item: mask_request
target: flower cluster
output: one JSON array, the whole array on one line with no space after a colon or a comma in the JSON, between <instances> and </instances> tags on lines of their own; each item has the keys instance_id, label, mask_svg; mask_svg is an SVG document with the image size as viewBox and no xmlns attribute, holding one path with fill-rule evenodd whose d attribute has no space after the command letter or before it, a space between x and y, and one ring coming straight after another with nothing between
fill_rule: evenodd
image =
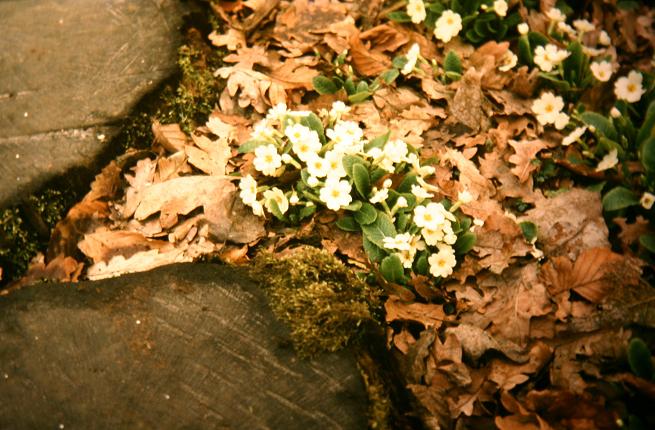
<instances>
[{"instance_id":1,"label":"flower cluster","mask_svg":"<svg viewBox=\"0 0 655 430\"><path fill-rule=\"evenodd\" d=\"M357 122L345 119L350 109L341 102L335 102L330 110L324 110L318 116L310 112L289 111L283 104L272 108L264 119L254 127L251 139L239 147L240 151L254 153L252 165L257 174L243 176L239 182L240 198L258 216L272 215L282 221L296 223L322 207L342 215L337 225L346 230L362 232L366 252L372 261L380 262L381 273L390 282L405 283L407 270L442 278L450 275L457 262L456 255L467 251L473 246L474 236L469 230L471 220L458 218L457 208L471 201L469 192L461 192L457 202L433 201L440 191L428 182L436 170L431 166L421 164L415 149L400 139L390 139L388 134L369 140Z\"/></svg>"}]
</instances>

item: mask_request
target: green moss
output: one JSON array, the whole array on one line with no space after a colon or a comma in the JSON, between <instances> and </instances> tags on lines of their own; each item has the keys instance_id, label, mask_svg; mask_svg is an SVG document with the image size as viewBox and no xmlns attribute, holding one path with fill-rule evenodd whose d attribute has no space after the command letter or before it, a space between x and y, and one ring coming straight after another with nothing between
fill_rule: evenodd
<instances>
[{"instance_id":1,"label":"green moss","mask_svg":"<svg viewBox=\"0 0 655 430\"><path fill-rule=\"evenodd\" d=\"M366 388L369 402L369 429L386 430L392 428L391 424L392 416L392 403L387 385L379 369L379 365L373 357L368 352L360 351L357 358L358 364L362 378Z\"/></svg>"},{"instance_id":2,"label":"green moss","mask_svg":"<svg viewBox=\"0 0 655 430\"><path fill-rule=\"evenodd\" d=\"M262 283L269 297L273 311L282 320L289 324L295 348L301 356L310 356L319 352L339 350L357 337L365 325L374 321L374 314L380 306L379 290L366 284L350 269L328 252L310 247L298 247L289 255L282 258L269 254L260 254L254 261L253 275Z\"/></svg>"}]
</instances>

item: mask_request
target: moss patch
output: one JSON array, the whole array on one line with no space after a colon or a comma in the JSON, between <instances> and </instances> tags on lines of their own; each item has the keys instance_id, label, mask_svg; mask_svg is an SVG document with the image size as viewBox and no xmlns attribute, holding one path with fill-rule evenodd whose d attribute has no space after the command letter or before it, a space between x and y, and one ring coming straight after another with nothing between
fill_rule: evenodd
<instances>
[{"instance_id":1,"label":"moss patch","mask_svg":"<svg viewBox=\"0 0 655 430\"><path fill-rule=\"evenodd\" d=\"M291 327L291 335L296 349L301 356L310 356L319 352L339 350L361 334L361 328L374 321L374 315L380 307L379 290L367 284L335 257L325 251L310 247L299 247L283 258L269 254L260 254L254 261L252 272L255 278L261 282L269 298L274 313Z\"/></svg>"}]
</instances>

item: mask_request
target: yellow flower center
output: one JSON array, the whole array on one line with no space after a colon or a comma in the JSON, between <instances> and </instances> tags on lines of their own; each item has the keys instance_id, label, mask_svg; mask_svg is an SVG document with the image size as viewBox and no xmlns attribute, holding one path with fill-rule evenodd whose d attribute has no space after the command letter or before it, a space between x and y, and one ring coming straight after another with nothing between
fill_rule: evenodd
<instances>
[{"instance_id":1,"label":"yellow flower center","mask_svg":"<svg viewBox=\"0 0 655 430\"><path fill-rule=\"evenodd\" d=\"M333 189L331 192L332 197L335 198L339 197L340 195L340 191L336 189Z\"/></svg>"},{"instance_id":2,"label":"yellow flower center","mask_svg":"<svg viewBox=\"0 0 655 430\"><path fill-rule=\"evenodd\" d=\"M545 112L549 113L553 112L554 108L555 107L551 104L547 104L544 109L545 111Z\"/></svg>"},{"instance_id":3,"label":"yellow flower center","mask_svg":"<svg viewBox=\"0 0 655 430\"><path fill-rule=\"evenodd\" d=\"M273 159L272 155L269 154L265 156L265 159L266 163L272 163Z\"/></svg>"},{"instance_id":4,"label":"yellow flower center","mask_svg":"<svg viewBox=\"0 0 655 430\"><path fill-rule=\"evenodd\" d=\"M454 20L451 18L447 18L447 23L448 25L452 25L454 24Z\"/></svg>"},{"instance_id":5,"label":"yellow flower center","mask_svg":"<svg viewBox=\"0 0 655 430\"><path fill-rule=\"evenodd\" d=\"M636 85L632 83L629 83L627 87L628 92L630 92L631 93L636 91Z\"/></svg>"}]
</instances>

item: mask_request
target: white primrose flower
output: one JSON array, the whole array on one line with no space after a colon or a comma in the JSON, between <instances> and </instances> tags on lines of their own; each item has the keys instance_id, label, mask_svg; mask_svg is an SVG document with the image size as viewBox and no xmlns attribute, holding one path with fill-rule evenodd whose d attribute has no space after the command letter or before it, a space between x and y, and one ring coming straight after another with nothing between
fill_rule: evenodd
<instances>
[{"instance_id":1,"label":"white primrose flower","mask_svg":"<svg viewBox=\"0 0 655 430\"><path fill-rule=\"evenodd\" d=\"M655 195L651 193L645 191L640 199L640 204L644 209L649 210L650 210L655 202Z\"/></svg>"},{"instance_id":2,"label":"white primrose flower","mask_svg":"<svg viewBox=\"0 0 655 430\"><path fill-rule=\"evenodd\" d=\"M334 121L338 121L341 117L341 116L350 112L351 108L341 101L334 101L328 115L330 120Z\"/></svg>"},{"instance_id":3,"label":"white primrose flower","mask_svg":"<svg viewBox=\"0 0 655 430\"><path fill-rule=\"evenodd\" d=\"M300 200L298 195L294 190L289 198L289 203L292 205L296 205L298 204Z\"/></svg>"},{"instance_id":4,"label":"white primrose flower","mask_svg":"<svg viewBox=\"0 0 655 430\"><path fill-rule=\"evenodd\" d=\"M544 125L551 124L555 124L556 128L563 129L569 121L569 117L565 113L561 112L564 107L564 103L562 97L556 96L551 92L544 92L539 99L535 99L532 105L532 110L540 124Z\"/></svg>"},{"instance_id":5,"label":"white primrose flower","mask_svg":"<svg viewBox=\"0 0 655 430\"><path fill-rule=\"evenodd\" d=\"M286 213L289 207L289 202L282 190L276 187L274 187L269 190L264 191L263 195L266 209L271 213L272 213L270 200L275 201L279 209L282 214Z\"/></svg>"},{"instance_id":6,"label":"white primrose flower","mask_svg":"<svg viewBox=\"0 0 655 430\"><path fill-rule=\"evenodd\" d=\"M335 150L331 150L326 152L324 157L327 164L328 169L327 176L341 178L346 176L346 172L342 162L343 158L343 154Z\"/></svg>"},{"instance_id":7,"label":"white primrose flower","mask_svg":"<svg viewBox=\"0 0 655 430\"><path fill-rule=\"evenodd\" d=\"M325 186L320 189L319 196L320 200L325 203L329 210L337 211L342 207L349 205L352 201L351 192L352 188L349 182L345 180L340 180L337 178L328 178L325 183Z\"/></svg>"},{"instance_id":8,"label":"white primrose flower","mask_svg":"<svg viewBox=\"0 0 655 430\"><path fill-rule=\"evenodd\" d=\"M429 271L433 276L445 278L453 273L453 269L457 263L454 250L451 246L445 245L438 246L439 252L431 254L428 260L430 267Z\"/></svg>"},{"instance_id":9,"label":"white primrose flower","mask_svg":"<svg viewBox=\"0 0 655 430\"><path fill-rule=\"evenodd\" d=\"M548 44L545 46L536 46L534 53L534 61L542 71L547 72L551 71L571 54L567 50L559 49L555 44Z\"/></svg>"},{"instance_id":10,"label":"white primrose flower","mask_svg":"<svg viewBox=\"0 0 655 430\"><path fill-rule=\"evenodd\" d=\"M329 172L329 165L327 161L323 158L315 154L306 161L307 165L307 169L310 175L317 178L321 178L327 176Z\"/></svg>"},{"instance_id":11,"label":"white primrose flower","mask_svg":"<svg viewBox=\"0 0 655 430\"><path fill-rule=\"evenodd\" d=\"M611 77L613 72L611 63L607 61L603 61L599 62L594 62L590 64L590 68L594 77L599 81L603 82L607 82Z\"/></svg>"},{"instance_id":12,"label":"white primrose flower","mask_svg":"<svg viewBox=\"0 0 655 430\"><path fill-rule=\"evenodd\" d=\"M599 37L598 42L602 45L607 46L611 45L611 39L608 33L604 30L602 30L599 35Z\"/></svg>"},{"instance_id":13,"label":"white primrose flower","mask_svg":"<svg viewBox=\"0 0 655 430\"><path fill-rule=\"evenodd\" d=\"M405 157L404 161L412 165L413 170L422 178L434 174L436 170L433 166L421 166L418 156L414 153L410 153Z\"/></svg>"},{"instance_id":14,"label":"white primrose flower","mask_svg":"<svg viewBox=\"0 0 655 430\"><path fill-rule=\"evenodd\" d=\"M407 144L402 140L398 139L396 140L391 140L386 143L383 150L385 157L390 160L395 164L402 162L405 158L408 153L408 149Z\"/></svg>"},{"instance_id":15,"label":"white primrose flower","mask_svg":"<svg viewBox=\"0 0 655 430\"><path fill-rule=\"evenodd\" d=\"M445 208L441 203L430 202L427 206L417 206L414 210L413 222L420 228L427 228L431 230L435 230L439 229L441 225L445 223L446 219L453 221L455 221L454 216L448 211Z\"/></svg>"},{"instance_id":16,"label":"white primrose flower","mask_svg":"<svg viewBox=\"0 0 655 430\"><path fill-rule=\"evenodd\" d=\"M320 140L317 133L307 127L300 124L295 124L287 127L285 130L285 134L289 139L292 144L292 149L299 159L306 162L318 153L322 147Z\"/></svg>"},{"instance_id":17,"label":"white primrose flower","mask_svg":"<svg viewBox=\"0 0 655 430\"><path fill-rule=\"evenodd\" d=\"M401 196L397 198L395 205L395 207L400 208L407 208L408 206L408 202L406 198L402 196Z\"/></svg>"},{"instance_id":18,"label":"white primrose flower","mask_svg":"<svg viewBox=\"0 0 655 430\"><path fill-rule=\"evenodd\" d=\"M627 77L624 76L619 78L615 83L614 92L617 98L632 103L639 101L645 92L642 86L643 77L639 72L632 70Z\"/></svg>"},{"instance_id":19,"label":"white primrose flower","mask_svg":"<svg viewBox=\"0 0 655 430\"><path fill-rule=\"evenodd\" d=\"M309 176L307 180L308 187L309 186L313 188L318 186L320 182L319 181L315 176Z\"/></svg>"},{"instance_id":20,"label":"white primrose flower","mask_svg":"<svg viewBox=\"0 0 655 430\"><path fill-rule=\"evenodd\" d=\"M410 16L411 20L414 24L418 24L425 20L426 14L425 6L422 0L409 0L407 7L407 14Z\"/></svg>"},{"instance_id":21,"label":"white primrose flower","mask_svg":"<svg viewBox=\"0 0 655 430\"><path fill-rule=\"evenodd\" d=\"M460 15L450 10L445 10L438 19L435 24L434 34L436 38L445 43L449 42L453 37L457 36L462 29L462 20Z\"/></svg>"},{"instance_id":22,"label":"white primrose flower","mask_svg":"<svg viewBox=\"0 0 655 430\"><path fill-rule=\"evenodd\" d=\"M582 46L582 50L584 54L590 57L596 57L604 53L606 49L599 49L586 46Z\"/></svg>"},{"instance_id":23,"label":"white primrose flower","mask_svg":"<svg viewBox=\"0 0 655 430\"><path fill-rule=\"evenodd\" d=\"M369 203L375 204L380 203L384 201L388 198L388 188L384 188L378 189L377 187L373 187L372 191L372 195L369 199Z\"/></svg>"},{"instance_id":24,"label":"white primrose flower","mask_svg":"<svg viewBox=\"0 0 655 430\"><path fill-rule=\"evenodd\" d=\"M614 167L618 164L618 153L617 149L613 149L607 154L606 154L596 167L595 171L599 172L604 171L610 169Z\"/></svg>"},{"instance_id":25,"label":"white primrose flower","mask_svg":"<svg viewBox=\"0 0 655 430\"><path fill-rule=\"evenodd\" d=\"M551 8L550 10L545 13L545 14L549 19L550 20L554 22L559 22L566 21L566 15L563 14L560 9L556 8Z\"/></svg>"},{"instance_id":26,"label":"white primrose flower","mask_svg":"<svg viewBox=\"0 0 655 430\"><path fill-rule=\"evenodd\" d=\"M410 243L412 236L410 233L397 234L397 235L393 237L384 237L383 242L384 248L389 249L393 249L404 250L408 251L412 248Z\"/></svg>"},{"instance_id":27,"label":"white primrose flower","mask_svg":"<svg viewBox=\"0 0 655 430\"><path fill-rule=\"evenodd\" d=\"M469 191L465 190L463 191L458 192L458 198L457 200L463 204L467 204L473 201L473 197Z\"/></svg>"},{"instance_id":28,"label":"white primrose flower","mask_svg":"<svg viewBox=\"0 0 655 430\"><path fill-rule=\"evenodd\" d=\"M419 57L420 53L420 48L418 44L414 43L410 48L406 55L407 61L403 67L400 72L404 75L407 75L413 71L415 67ZM421 3L422 5L422 0Z\"/></svg>"},{"instance_id":29,"label":"white primrose flower","mask_svg":"<svg viewBox=\"0 0 655 430\"><path fill-rule=\"evenodd\" d=\"M615 107L612 107L611 111L610 109L610 116L615 119L619 118L621 116L621 112Z\"/></svg>"},{"instance_id":30,"label":"white primrose flower","mask_svg":"<svg viewBox=\"0 0 655 430\"><path fill-rule=\"evenodd\" d=\"M333 129L326 129L326 135L330 140L334 142L334 149L345 154L355 154L363 151L363 131L355 121L340 121L335 124Z\"/></svg>"},{"instance_id":31,"label":"white primrose flower","mask_svg":"<svg viewBox=\"0 0 655 430\"><path fill-rule=\"evenodd\" d=\"M568 35L570 37L576 37L576 30L571 26L565 22L563 21L562 21L557 23L557 29L561 32Z\"/></svg>"},{"instance_id":32,"label":"white primrose flower","mask_svg":"<svg viewBox=\"0 0 655 430\"><path fill-rule=\"evenodd\" d=\"M266 145L261 145L254 149L255 157L253 161L253 164L256 170L261 172L265 175L270 176L275 176L277 169L282 166L282 161L281 157L278 153L276 147L271 144Z\"/></svg>"},{"instance_id":33,"label":"white primrose flower","mask_svg":"<svg viewBox=\"0 0 655 430\"><path fill-rule=\"evenodd\" d=\"M285 153L281 155L281 159L283 163L288 164L292 164L294 161L293 157L289 154L287 153Z\"/></svg>"},{"instance_id":34,"label":"white primrose flower","mask_svg":"<svg viewBox=\"0 0 655 430\"><path fill-rule=\"evenodd\" d=\"M255 179L250 175L241 178L239 184L239 189L241 190L239 195L244 204L249 205L256 201L257 187L257 183Z\"/></svg>"},{"instance_id":35,"label":"white primrose flower","mask_svg":"<svg viewBox=\"0 0 655 430\"><path fill-rule=\"evenodd\" d=\"M524 35L528 33L529 31L529 26L527 23L523 22L523 23L518 24L517 29L519 33L519 34Z\"/></svg>"},{"instance_id":36,"label":"white primrose flower","mask_svg":"<svg viewBox=\"0 0 655 430\"><path fill-rule=\"evenodd\" d=\"M595 26L592 23L585 19L578 19L573 21L573 26L582 34L593 31L595 30Z\"/></svg>"},{"instance_id":37,"label":"white primrose flower","mask_svg":"<svg viewBox=\"0 0 655 430\"><path fill-rule=\"evenodd\" d=\"M493 4L493 8L495 13L499 16L501 17L505 17L507 13L508 9L508 5L507 1L503 0L495 0Z\"/></svg>"},{"instance_id":38,"label":"white primrose flower","mask_svg":"<svg viewBox=\"0 0 655 430\"><path fill-rule=\"evenodd\" d=\"M258 201L256 200L252 202L250 206L252 207L253 214L257 216L264 216L264 212L262 204Z\"/></svg>"},{"instance_id":39,"label":"white primrose flower","mask_svg":"<svg viewBox=\"0 0 655 430\"><path fill-rule=\"evenodd\" d=\"M425 242L421 241L419 236L413 236L410 240L410 250L402 250L396 254L399 256L399 257L404 268L411 268L413 264L417 251L425 249Z\"/></svg>"},{"instance_id":40,"label":"white primrose flower","mask_svg":"<svg viewBox=\"0 0 655 430\"><path fill-rule=\"evenodd\" d=\"M287 107L286 103L281 102L270 108L267 113L266 118L268 120L283 120L284 116L289 114L289 111Z\"/></svg>"},{"instance_id":41,"label":"white primrose flower","mask_svg":"<svg viewBox=\"0 0 655 430\"><path fill-rule=\"evenodd\" d=\"M573 131L563 138L562 143L563 146L568 146L576 141L584 134L588 127L584 126L582 127L578 127L575 129Z\"/></svg>"},{"instance_id":42,"label":"white primrose flower","mask_svg":"<svg viewBox=\"0 0 655 430\"><path fill-rule=\"evenodd\" d=\"M433 197L433 194L429 192L419 185L415 184L414 183L411 187L411 193L419 200L429 199Z\"/></svg>"},{"instance_id":43,"label":"white primrose flower","mask_svg":"<svg viewBox=\"0 0 655 430\"><path fill-rule=\"evenodd\" d=\"M504 55L502 59L502 63L498 68L501 72L506 72L510 70L515 67L518 61L518 57L512 51L508 50Z\"/></svg>"},{"instance_id":44,"label":"white primrose flower","mask_svg":"<svg viewBox=\"0 0 655 430\"><path fill-rule=\"evenodd\" d=\"M252 131L250 135L251 139L255 140L272 141L275 134L276 134L276 130L272 127L270 125L268 121L264 119L265 120L261 120L255 124Z\"/></svg>"}]
</instances>

